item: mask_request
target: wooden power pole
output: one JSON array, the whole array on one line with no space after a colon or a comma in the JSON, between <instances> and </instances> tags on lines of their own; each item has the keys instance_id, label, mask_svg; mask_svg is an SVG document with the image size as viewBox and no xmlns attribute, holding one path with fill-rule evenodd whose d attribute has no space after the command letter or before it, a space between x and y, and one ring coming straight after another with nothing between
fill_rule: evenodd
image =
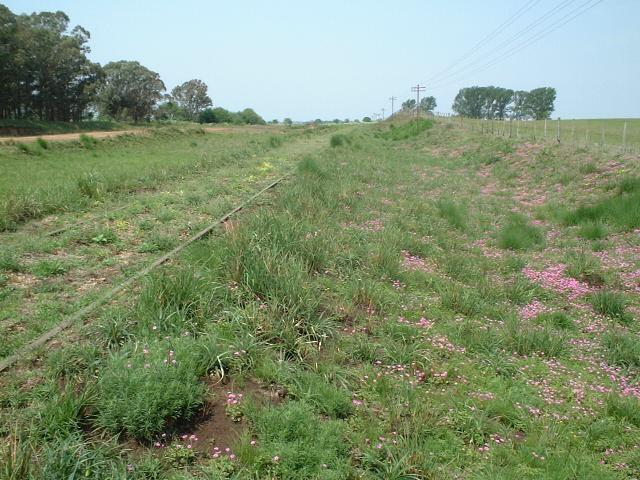
<instances>
[{"instance_id":1,"label":"wooden power pole","mask_svg":"<svg viewBox=\"0 0 640 480\"><path fill-rule=\"evenodd\" d=\"M426 87L419 84L411 88L411 92L416 92L416 120L420 119L419 118L420 100L420 93L425 91Z\"/></svg>"}]
</instances>

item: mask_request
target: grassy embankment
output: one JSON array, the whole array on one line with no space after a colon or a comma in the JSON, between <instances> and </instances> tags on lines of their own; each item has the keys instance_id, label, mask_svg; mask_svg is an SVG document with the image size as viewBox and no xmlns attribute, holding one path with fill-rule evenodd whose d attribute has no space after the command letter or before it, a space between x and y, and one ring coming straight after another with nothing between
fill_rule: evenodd
<instances>
[{"instance_id":1,"label":"grassy embankment","mask_svg":"<svg viewBox=\"0 0 640 480\"><path fill-rule=\"evenodd\" d=\"M638 158L488 137L442 124L426 128L369 126L322 139L327 147L300 160L297 174L264 205L244 213L221 233L197 245L148 280L142 289L107 307L84 329L36 364L1 379L5 443L4 472L39 478L67 478L77 468L88 478L439 478L563 478L631 479L640 468L640 410L638 318L639 290L640 169Z\"/></svg>"}]
</instances>

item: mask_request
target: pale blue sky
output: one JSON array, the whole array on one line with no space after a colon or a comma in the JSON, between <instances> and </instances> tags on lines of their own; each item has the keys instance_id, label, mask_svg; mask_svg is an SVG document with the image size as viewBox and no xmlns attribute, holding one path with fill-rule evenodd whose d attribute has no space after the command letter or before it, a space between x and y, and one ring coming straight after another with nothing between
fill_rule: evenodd
<instances>
[{"instance_id":1,"label":"pale blue sky","mask_svg":"<svg viewBox=\"0 0 640 480\"><path fill-rule=\"evenodd\" d=\"M472 85L494 85L527 90L540 86L553 86L558 90L555 118L640 117L640 0L606 0L562 27L504 61L482 71L466 71L440 82L442 87L431 89L428 79L461 56L523 6L532 7L469 60L482 67L492 59L497 47L554 7L567 6L520 38L525 39L580 7L587 0L397 0L393 1L327 0L316 2L285 0L257 1L151 0L0 0L16 13L60 9L70 15L72 25L80 24L91 32L91 58L103 64L113 60L135 60L160 73L168 88L194 77L206 81L215 104L235 110L250 106L267 119L289 117L298 120L360 118L390 107L389 97L411 98L410 86L419 82L427 84L427 93L436 96L439 111L448 111L459 88Z\"/></svg>"}]
</instances>

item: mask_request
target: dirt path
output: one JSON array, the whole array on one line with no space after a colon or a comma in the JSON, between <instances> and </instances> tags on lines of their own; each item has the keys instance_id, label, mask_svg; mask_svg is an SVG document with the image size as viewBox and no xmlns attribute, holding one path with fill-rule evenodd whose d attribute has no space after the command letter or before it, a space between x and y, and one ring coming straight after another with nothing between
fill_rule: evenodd
<instances>
[{"instance_id":1,"label":"dirt path","mask_svg":"<svg viewBox=\"0 0 640 480\"><path fill-rule=\"evenodd\" d=\"M71 141L78 140L82 134L95 138L106 138L118 136L126 134L134 134L138 135L146 133L150 130L146 128L111 131L91 131L71 133L27 136L7 137L0 137L0 143L5 143L11 141L15 141L24 143L33 142L40 138L49 141ZM236 131L242 129L246 131L247 127L203 127L206 132Z\"/></svg>"}]
</instances>

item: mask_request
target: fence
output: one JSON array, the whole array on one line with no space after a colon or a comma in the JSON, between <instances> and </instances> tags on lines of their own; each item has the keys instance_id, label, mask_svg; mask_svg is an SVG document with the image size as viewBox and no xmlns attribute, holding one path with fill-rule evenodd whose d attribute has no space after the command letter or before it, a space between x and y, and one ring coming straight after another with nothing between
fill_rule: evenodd
<instances>
[{"instance_id":1,"label":"fence","mask_svg":"<svg viewBox=\"0 0 640 480\"><path fill-rule=\"evenodd\" d=\"M605 119L573 120L551 119L547 120L487 119L473 119L450 115L440 114L438 117L444 121L454 123L480 133L536 142L553 142L573 146L577 148L597 148L617 151L623 153L640 154L640 119Z\"/></svg>"}]
</instances>

